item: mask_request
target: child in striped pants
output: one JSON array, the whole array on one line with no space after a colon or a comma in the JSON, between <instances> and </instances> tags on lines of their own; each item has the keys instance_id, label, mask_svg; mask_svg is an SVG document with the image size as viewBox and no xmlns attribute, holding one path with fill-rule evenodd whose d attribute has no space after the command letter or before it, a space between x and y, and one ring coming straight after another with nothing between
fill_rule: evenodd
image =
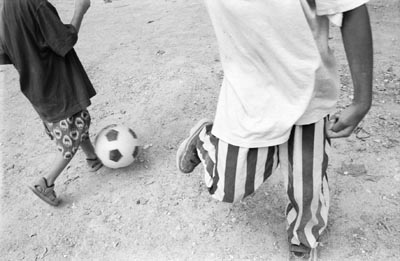
<instances>
[{"instance_id":1,"label":"child in striped pants","mask_svg":"<svg viewBox=\"0 0 400 261\"><path fill-rule=\"evenodd\" d=\"M205 181L211 196L218 200L231 203L240 200L253 193L279 166L284 176L289 203L286 209L287 229L291 255L294 259L315 259L319 239L327 225L329 205L329 190L326 170L328 163L327 149L331 139L349 136L371 107L372 93L372 40L367 8L364 0L339 0L335 1L313 0L248 1L242 0L205 0L215 30L219 46L224 75L214 121L205 119L198 122L191 130L188 138L183 141L177 152L177 168L184 173L191 173L198 164L203 163L205 171ZM328 43L330 22L340 27L354 85L354 101L340 113L334 113L338 96L339 83L335 59Z\"/></svg>"}]
</instances>

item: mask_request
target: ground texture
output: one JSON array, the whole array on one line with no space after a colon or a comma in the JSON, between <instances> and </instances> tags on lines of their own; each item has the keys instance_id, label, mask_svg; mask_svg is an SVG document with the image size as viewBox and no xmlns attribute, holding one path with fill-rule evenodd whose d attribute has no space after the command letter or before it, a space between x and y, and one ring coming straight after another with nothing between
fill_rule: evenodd
<instances>
[{"instance_id":1,"label":"ground texture","mask_svg":"<svg viewBox=\"0 0 400 261\"><path fill-rule=\"evenodd\" d=\"M118 123L131 127L139 136L143 145L142 153L137 162L128 168L117 170L103 169L96 173L88 173L83 153L79 152L56 183L56 189L64 203L58 208L53 208L40 201L28 190L27 185L43 175L52 163L54 146L44 133L40 121L27 101L20 93L16 71L10 66L0 66L2 85L0 89L1 109L0 141L1 155L1 223L0 252L1 260L285 260L287 252L284 211L286 200L281 174L278 172L251 197L233 205L216 202L209 197L202 180L202 168L189 175L179 174L175 166L175 154L180 142L194 123L204 117L213 118L222 74L215 37L202 1L171 0L113 1L109 3L95 0L84 21L76 49L98 93L90 109L93 120L91 138L107 124ZM400 57L400 2L396 0L372 0L369 5L374 35L375 53L374 98L372 109L360 126L358 133L349 138L333 141L329 172L332 204L327 232L322 239L321 260L400 260ZM344 108L352 98L351 80L337 27L333 28L331 43L336 52L340 67L342 93L338 108ZM66 24L72 16L73 1L53 0Z\"/></svg>"}]
</instances>

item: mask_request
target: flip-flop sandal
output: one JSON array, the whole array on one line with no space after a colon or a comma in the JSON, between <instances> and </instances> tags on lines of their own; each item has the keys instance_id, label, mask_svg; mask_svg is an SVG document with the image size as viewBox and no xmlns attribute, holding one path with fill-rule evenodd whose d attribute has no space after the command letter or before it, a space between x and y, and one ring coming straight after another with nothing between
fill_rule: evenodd
<instances>
[{"instance_id":1,"label":"flip-flop sandal","mask_svg":"<svg viewBox=\"0 0 400 261\"><path fill-rule=\"evenodd\" d=\"M47 203L53 206L58 206L59 204L59 199L57 199L54 189L54 184L50 185L49 187L47 181L44 177L37 182L37 183L32 186L29 186L33 193L41 199Z\"/></svg>"},{"instance_id":2,"label":"flip-flop sandal","mask_svg":"<svg viewBox=\"0 0 400 261\"><path fill-rule=\"evenodd\" d=\"M86 159L87 165L88 163L89 170L90 172L94 172L98 170L103 167L103 164L97 156L96 158L92 159Z\"/></svg>"}]
</instances>

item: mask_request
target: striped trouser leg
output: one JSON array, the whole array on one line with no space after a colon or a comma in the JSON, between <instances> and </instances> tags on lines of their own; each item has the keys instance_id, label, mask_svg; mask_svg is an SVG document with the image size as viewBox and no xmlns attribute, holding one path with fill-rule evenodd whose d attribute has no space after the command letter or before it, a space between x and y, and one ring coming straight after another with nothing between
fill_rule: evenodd
<instances>
[{"instance_id":1,"label":"striped trouser leg","mask_svg":"<svg viewBox=\"0 0 400 261\"><path fill-rule=\"evenodd\" d=\"M231 203L240 200L254 192L273 172L276 168L278 162L277 147L251 148L245 148L232 145L220 140L211 134L211 130L212 126L208 126L201 131L199 135L200 140L197 146L199 155L205 169L205 181L210 193L212 197L218 200Z\"/></svg>"},{"instance_id":2,"label":"striped trouser leg","mask_svg":"<svg viewBox=\"0 0 400 261\"><path fill-rule=\"evenodd\" d=\"M286 211L288 225L287 229L288 233L288 239L291 244L312 248L316 248L319 237L325 228L327 223L329 204L329 191L326 171L328 162L328 157L326 153L326 146L329 146L324 129L325 121L322 120L314 124L298 126L293 128L288 142L279 146L279 159L282 172L285 176L286 185L289 202Z\"/></svg>"}]
</instances>

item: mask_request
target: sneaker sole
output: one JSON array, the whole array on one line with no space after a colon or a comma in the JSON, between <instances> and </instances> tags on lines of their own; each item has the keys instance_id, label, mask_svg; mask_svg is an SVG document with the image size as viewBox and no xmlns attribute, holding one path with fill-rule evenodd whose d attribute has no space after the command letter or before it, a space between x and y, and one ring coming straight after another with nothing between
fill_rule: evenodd
<instances>
[{"instance_id":1,"label":"sneaker sole","mask_svg":"<svg viewBox=\"0 0 400 261\"><path fill-rule=\"evenodd\" d=\"M185 151L187 151L188 147L188 146L196 135L198 135L200 132L206 125L211 124L213 122L207 119L202 119L193 127L191 129L189 133L189 137L184 140L180 145L177 151L176 161L176 165L179 170L183 173L189 173L191 172L186 172L181 169L180 164L180 163Z\"/></svg>"},{"instance_id":2,"label":"sneaker sole","mask_svg":"<svg viewBox=\"0 0 400 261\"><path fill-rule=\"evenodd\" d=\"M317 261L319 260L318 253L319 248L313 248L310 253L310 256L307 258L301 257L297 257L292 254L293 253L289 251L289 255L287 259L289 261L300 261L298 260L305 261Z\"/></svg>"}]
</instances>

